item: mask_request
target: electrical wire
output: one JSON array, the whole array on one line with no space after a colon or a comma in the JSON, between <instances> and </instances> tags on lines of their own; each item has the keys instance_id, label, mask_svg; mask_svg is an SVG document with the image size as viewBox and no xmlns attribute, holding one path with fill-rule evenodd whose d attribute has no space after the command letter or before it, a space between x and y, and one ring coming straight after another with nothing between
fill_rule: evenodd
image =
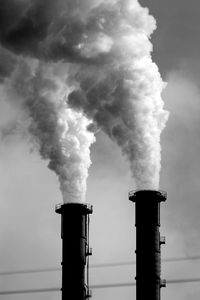
<instances>
[{"instance_id":1,"label":"electrical wire","mask_svg":"<svg viewBox=\"0 0 200 300\"><path fill-rule=\"evenodd\" d=\"M22 270L6 271L0 272L0 276L9 275L25 274L37 273L44 272L50 272L61 271L61 268L39 268L37 269L26 269Z\"/></svg>"},{"instance_id":2,"label":"electrical wire","mask_svg":"<svg viewBox=\"0 0 200 300\"><path fill-rule=\"evenodd\" d=\"M95 264L91 265L91 268L95 268L110 267L114 267L130 265L135 265L136 263L136 261L121 261L123 262L105 263L99 264ZM162 259L162 262L170 262L183 261L196 260L200 260L200 256L189 256L187 257L174 257Z\"/></svg>"},{"instance_id":3,"label":"electrical wire","mask_svg":"<svg viewBox=\"0 0 200 300\"><path fill-rule=\"evenodd\" d=\"M61 290L62 289L57 287L53 287L51 288L47 288L33 289L15 290L0 291L0 295L22 294L35 293L41 293L46 292L44 293L51 292L57 292ZM91 285L91 288L94 289L104 289L108 288L127 287L132 287L136 286L136 283L134 282L124 282L126 283L121 283L105 284L101 284ZM181 278L177 279L172 279L167 280L167 284L176 284L191 283L200 282L200 278Z\"/></svg>"},{"instance_id":4,"label":"electrical wire","mask_svg":"<svg viewBox=\"0 0 200 300\"><path fill-rule=\"evenodd\" d=\"M17 290L16 290L0 291L0 295L4 295L19 294L27 294L32 293L30 294L34 293L53 292L60 291L60 289L56 287L54 288L47 288L33 289Z\"/></svg>"},{"instance_id":5,"label":"electrical wire","mask_svg":"<svg viewBox=\"0 0 200 300\"><path fill-rule=\"evenodd\" d=\"M0 272L0 276L9 275L26 274L37 273L46 272L50 272L61 271L61 268L55 267L53 268L47 268L29 269L20 270L4 271ZM104 263L98 264L94 264L90 265L90 268L97 268L116 267L125 266L137 264L136 263L135 261L120 261L122 262ZM200 260L200 256L189 256L187 257L174 257L163 259L162 258L162 262L190 261L195 260Z\"/></svg>"},{"instance_id":6,"label":"electrical wire","mask_svg":"<svg viewBox=\"0 0 200 300\"><path fill-rule=\"evenodd\" d=\"M94 289L107 288L124 287L136 286L136 283L134 282L129 282L127 283L108 284L104 284L92 285L91 288ZM172 279L166 280L166 284L176 284L187 283L191 283L200 282L200 278L180 278L178 279Z\"/></svg>"}]
</instances>

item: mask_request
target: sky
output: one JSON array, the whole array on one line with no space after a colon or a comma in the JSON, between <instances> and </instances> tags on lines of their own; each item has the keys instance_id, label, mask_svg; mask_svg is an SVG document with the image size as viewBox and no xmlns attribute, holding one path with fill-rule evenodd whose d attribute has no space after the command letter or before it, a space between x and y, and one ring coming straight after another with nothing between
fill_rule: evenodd
<instances>
[{"instance_id":1,"label":"sky","mask_svg":"<svg viewBox=\"0 0 200 300\"><path fill-rule=\"evenodd\" d=\"M167 202L161 204L161 234L166 236L166 244L162 248L162 258L200 255L200 203L199 199L200 187L200 162L199 158L200 146L199 134L200 122L199 114L200 110L199 98L200 94L199 78L200 74L200 59L199 21L200 3L196 0L171 0L166 2L155 0L140 0L141 5L148 7L157 22L157 30L152 34L153 52L153 59L157 64L163 79L168 83L162 94L166 109L171 113L168 122L161 136L162 154L162 163L160 189L167 191L168 197ZM60 216L55 213L55 204L62 202L57 176L47 168L47 161L41 159L36 151L30 148L22 137L9 136L1 142L0 151L0 271L40 268L60 267L61 258ZM91 216L90 235L90 244L93 249L91 264L126 261L135 261L135 234L134 205L128 201L128 192L135 188L135 183L131 177L128 164L122 155L120 149L100 130L96 135L97 141L91 147L92 164L89 173L86 201L93 205L94 212ZM29 288L61 287L61 272L48 272L38 274L1 276L0 285L0 290L9 290ZM92 285L110 283L133 282L135 275L135 265L111 268L92 268L90 272L90 281ZM200 277L200 261L162 262L162 278L169 279ZM186 283L184 284L168 284L166 288L162 289L162 299L193 300L200 296L200 283ZM135 299L135 287L118 288L105 289L93 289L93 300L107 299L112 300L127 299ZM3 300L25 299L56 300L61 298L60 291L51 293L1 296ZM12 113L12 108L6 106L0 112L0 120Z\"/></svg>"}]
</instances>

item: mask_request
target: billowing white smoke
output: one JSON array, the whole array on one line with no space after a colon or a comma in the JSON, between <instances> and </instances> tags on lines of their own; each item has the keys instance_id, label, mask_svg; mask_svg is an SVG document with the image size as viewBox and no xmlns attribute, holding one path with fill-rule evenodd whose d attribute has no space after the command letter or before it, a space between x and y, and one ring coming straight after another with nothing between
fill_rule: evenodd
<instances>
[{"instance_id":1,"label":"billowing white smoke","mask_svg":"<svg viewBox=\"0 0 200 300\"><path fill-rule=\"evenodd\" d=\"M64 201L71 202L81 202L85 200L86 186L86 182L88 175L88 169L91 163L90 158L90 146L95 140L94 134L87 129L91 122L84 115L69 108L66 101L69 90L65 83L66 77L59 73L64 66L52 64L48 66L37 61L29 60L30 61L22 60L18 65L11 77L7 82L7 89L11 99L18 103L26 114L21 125L27 129L30 135L30 141L39 151L42 158L49 160L48 167L55 172L58 176ZM18 130L21 124L17 124Z\"/></svg>"},{"instance_id":2,"label":"billowing white smoke","mask_svg":"<svg viewBox=\"0 0 200 300\"><path fill-rule=\"evenodd\" d=\"M151 56L152 46L149 40L150 36L156 27L154 18L148 14L148 10L140 6L137 0L60 0L55 2L47 0L42 3L38 0L18 3L14 0L4 1L3 9L7 14L7 18L1 20L0 38L4 51L9 49L8 55L15 59L15 71L10 67L4 71L6 77L12 74L10 81L12 88L23 100L21 104L29 116L30 122L28 129L37 142L42 157L50 160L49 167L58 174L64 198L68 201L77 201L84 199L88 169L90 164L89 151L90 146L95 140L90 119L119 145L124 155L130 163L130 168L138 189L157 189L159 184L160 161L161 157L160 136L169 115L163 108L161 93L164 86L157 67L152 61ZM9 18L9 4L16 13ZM26 58L24 64L19 63L19 54ZM38 60L34 64L30 57Z\"/></svg>"}]
</instances>

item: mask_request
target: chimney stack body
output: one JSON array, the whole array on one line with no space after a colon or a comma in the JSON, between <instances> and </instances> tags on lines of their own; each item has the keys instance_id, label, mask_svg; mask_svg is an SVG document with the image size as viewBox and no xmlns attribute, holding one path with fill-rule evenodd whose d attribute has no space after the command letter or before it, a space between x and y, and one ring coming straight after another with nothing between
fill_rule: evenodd
<instances>
[{"instance_id":1,"label":"chimney stack body","mask_svg":"<svg viewBox=\"0 0 200 300\"><path fill-rule=\"evenodd\" d=\"M61 214L61 226L62 248L62 300L70 299L83 300L87 299L90 295L88 279L88 270L89 272L88 263L88 255L91 255L91 252L89 248L89 216L92 212L92 206L87 204L77 203L68 203L56 206L56 213Z\"/></svg>"},{"instance_id":2,"label":"chimney stack body","mask_svg":"<svg viewBox=\"0 0 200 300\"><path fill-rule=\"evenodd\" d=\"M136 300L146 300L147 297L152 300L160 300L160 288L165 285L165 280L161 280L160 276L161 274L161 257L160 246L165 243L165 237L160 237L160 233L159 229L160 225L160 202L165 201L166 199L166 193L154 190L140 190L138 191L129 193L129 200L135 203L135 215L136 237Z\"/></svg>"}]
</instances>

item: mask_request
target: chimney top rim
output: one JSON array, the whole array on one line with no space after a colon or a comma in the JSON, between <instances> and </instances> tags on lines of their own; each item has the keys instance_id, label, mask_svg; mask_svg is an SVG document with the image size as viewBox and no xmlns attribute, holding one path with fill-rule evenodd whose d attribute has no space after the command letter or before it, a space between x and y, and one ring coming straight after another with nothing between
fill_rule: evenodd
<instances>
[{"instance_id":1,"label":"chimney top rim","mask_svg":"<svg viewBox=\"0 0 200 300\"><path fill-rule=\"evenodd\" d=\"M87 214L91 214L93 211L93 206L91 204L85 203L80 203L71 202L67 203L62 203L62 204L60 203L55 206L55 209L56 213L61 214L62 214L64 210L69 208L78 210L83 212Z\"/></svg>"},{"instance_id":2,"label":"chimney top rim","mask_svg":"<svg viewBox=\"0 0 200 300\"><path fill-rule=\"evenodd\" d=\"M144 189L140 189L142 190L133 190L129 192L128 197L129 195L129 200L133 202L137 202L135 201L140 198L148 198L148 194L150 198L151 196L152 198L152 194L153 195L157 201L162 202L166 201L167 196L167 192L166 192L162 190ZM149 201L151 201L150 199Z\"/></svg>"}]
</instances>

